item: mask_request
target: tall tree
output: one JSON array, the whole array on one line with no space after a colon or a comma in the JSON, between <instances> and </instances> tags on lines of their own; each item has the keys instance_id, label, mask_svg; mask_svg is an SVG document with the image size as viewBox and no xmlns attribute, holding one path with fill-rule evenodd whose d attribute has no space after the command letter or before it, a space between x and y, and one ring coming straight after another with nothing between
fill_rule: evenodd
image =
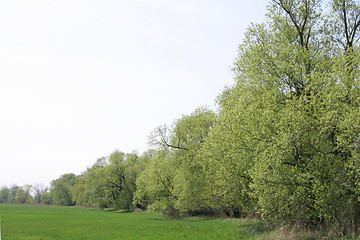
<instances>
[{"instance_id":1,"label":"tall tree","mask_svg":"<svg viewBox=\"0 0 360 240\"><path fill-rule=\"evenodd\" d=\"M201 147L205 142L212 127L214 126L216 117L215 113L204 107L195 110L192 114L183 116L179 119L175 121L172 127L162 126L155 130L150 137L150 142L157 147L159 151L151 161L140 177L138 184L138 190L136 196L138 197L146 192L145 196L149 196L155 204L161 205L164 211L173 214L180 212L185 213L208 211L208 207L204 201L203 191L206 184L202 165L199 156ZM148 180L152 185L144 186Z\"/></svg>"},{"instance_id":2,"label":"tall tree","mask_svg":"<svg viewBox=\"0 0 360 240\"><path fill-rule=\"evenodd\" d=\"M148 206L151 210L161 211L171 215L176 213L175 204L178 199L174 191L174 179L176 168L176 163L174 160L173 153L166 149L160 149L162 150L152 151L150 156L147 156L150 158L143 172L136 180L137 189L134 196L134 204L144 208Z\"/></svg>"},{"instance_id":3,"label":"tall tree","mask_svg":"<svg viewBox=\"0 0 360 240\"><path fill-rule=\"evenodd\" d=\"M290 222L300 220L309 225L316 225L324 221L351 219L351 225L358 226L358 215L357 168L358 135L359 95L358 47L359 7L354 1L332 0L332 14L322 16L319 0L274 0L270 2L267 23L251 25L239 50L239 55L234 68L237 78L236 85L225 91L220 99L220 116L224 116L221 124L236 140L234 144L239 152L243 149L236 169L240 170L239 180L248 178L259 208L264 217L269 220ZM244 171L243 166L250 170Z\"/></svg>"}]
</instances>

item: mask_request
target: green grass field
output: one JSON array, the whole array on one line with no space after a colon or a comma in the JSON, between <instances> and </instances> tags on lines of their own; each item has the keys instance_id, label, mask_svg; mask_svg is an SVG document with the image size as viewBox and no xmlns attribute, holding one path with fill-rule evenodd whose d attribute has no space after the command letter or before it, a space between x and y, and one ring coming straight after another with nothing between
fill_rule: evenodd
<instances>
[{"instance_id":1,"label":"green grass field","mask_svg":"<svg viewBox=\"0 0 360 240\"><path fill-rule=\"evenodd\" d=\"M24 205L0 204L1 230L2 237L1 240L44 239L74 239L78 240L83 239L95 239L99 240L112 239L123 239L121 240L134 239L138 240L147 239L220 239L257 239L262 238L263 227L261 223L254 220L249 221L245 220L188 218L172 220L164 220L161 214L141 212L137 213L119 213L112 211L106 211L73 207L40 206Z\"/></svg>"}]
</instances>

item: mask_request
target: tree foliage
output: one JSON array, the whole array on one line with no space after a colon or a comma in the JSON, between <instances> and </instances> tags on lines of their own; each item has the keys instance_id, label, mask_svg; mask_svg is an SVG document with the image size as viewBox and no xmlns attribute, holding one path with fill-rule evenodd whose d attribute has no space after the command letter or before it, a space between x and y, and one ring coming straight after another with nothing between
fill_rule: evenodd
<instances>
[{"instance_id":1,"label":"tree foliage","mask_svg":"<svg viewBox=\"0 0 360 240\"><path fill-rule=\"evenodd\" d=\"M10 193L10 189L7 187L2 187L0 190L0 203L8 203L9 201Z\"/></svg>"},{"instance_id":2,"label":"tree foliage","mask_svg":"<svg viewBox=\"0 0 360 240\"><path fill-rule=\"evenodd\" d=\"M78 176L77 183L75 187L76 194L80 204L109 208L112 207L120 209L127 209L129 210L133 208L133 195L136 189L135 181L142 168L142 157L140 157L135 153L126 154L117 150L116 150L107 157L99 158L94 165L81 175Z\"/></svg>"},{"instance_id":3,"label":"tree foliage","mask_svg":"<svg viewBox=\"0 0 360 240\"><path fill-rule=\"evenodd\" d=\"M158 148L157 152L150 160L144 171L137 182L138 189L136 193L136 201L142 204L145 202L153 204L155 208L171 214L175 214L179 212L202 212L207 211L208 207L204 201L204 187L206 184L203 172L203 167L201 163L200 152L201 147L205 142L209 133L214 126L216 117L215 113L206 108L197 108L191 115L185 116L175 121L172 127L162 126L156 129L150 137L150 142Z\"/></svg>"},{"instance_id":4,"label":"tree foliage","mask_svg":"<svg viewBox=\"0 0 360 240\"><path fill-rule=\"evenodd\" d=\"M33 198L30 193L32 188L32 186L30 185L24 185L26 186L17 188L15 200L18 204L32 203L33 199Z\"/></svg>"},{"instance_id":5,"label":"tree foliage","mask_svg":"<svg viewBox=\"0 0 360 240\"><path fill-rule=\"evenodd\" d=\"M74 186L76 182L76 175L71 173L72 174L65 174L61 176L57 179L52 181L51 183L51 187L50 188L53 196L53 200L55 204L63 205L68 206L72 206L76 204L76 202L74 190Z\"/></svg>"},{"instance_id":6,"label":"tree foliage","mask_svg":"<svg viewBox=\"0 0 360 240\"><path fill-rule=\"evenodd\" d=\"M291 222L299 220L311 226L330 221L350 221L355 231L359 225L359 197L356 183L358 168L358 153L359 102L358 47L359 5L353 1L335 0L331 2L332 12L326 15L322 14L319 1L313 0L275 0L270 3L266 23L251 26L246 35L244 42L239 49L239 55L234 68L237 78L236 86L224 92L220 102L221 111L225 118L222 122L233 134L232 139L237 139L238 149L247 149L239 159L250 156L242 163L250 177L251 192L257 201L257 207L265 219L273 221Z\"/></svg>"}]
</instances>

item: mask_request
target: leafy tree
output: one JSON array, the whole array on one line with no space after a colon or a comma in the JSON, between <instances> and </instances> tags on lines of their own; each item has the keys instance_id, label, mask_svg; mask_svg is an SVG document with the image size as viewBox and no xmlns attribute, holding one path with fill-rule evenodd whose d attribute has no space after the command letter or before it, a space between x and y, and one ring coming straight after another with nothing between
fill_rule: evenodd
<instances>
[{"instance_id":1,"label":"leafy tree","mask_svg":"<svg viewBox=\"0 0 360 240\"><path fill-rule=\"evenodd\" d=\"M6 187L2 187L0 190L0 203L8 203L10 194L10 189Z\"/></svg>"},{"instance_id":2,"label":"leafy tree","mask_svg":"<svg viewBox=\"0 0 360 240\"><path fill-rule=\"evenodd\" d=\"M126 180L124 163L125 161L125 153L117 151L114 151L109 157L108 162L110 163L105 167L101 173L102 182L102 186L101 186L112 205L118 208L122 208L122 200L123 200L120 196L122 192L125 187Z\"/></svg>"},{"instance_id":3,"label":"leafy tree","mask_svg":"<svg viewBox=\"0 0 360 240\"><path fill-rule=\"evenodd\" d=\"M12 187L11 185L9 189L10 191L8 201L8 203L16 203L16 197L17 189L20 187L16 185L12 185Z\"/></svg>"},{"instance_id":4,"label":"leafy tree","mask_svg":"<svg viewBox=\"0 0 360 240\"><path fill-rule=\"evenodd\" d=\"M84 173L78 176L77 177L76 183L74 187L74 191L76 202L76 204L81 205L88 205L89 201L85 195L85 194L86 174Z\"/></svg>"},{"instance_id":5,"label":"leafy tree","mask_svg":"<svg viewBox=\"0 0 360 240\"><path fill-rule=\"evenodd\" d=\"M136 180L137 189L134 196L134 204L144 208L149 205L150 209L155 210L162 211L166 213L172 214L176 211L174 207L175 203L178 199L174 192L173 184L175 171L174 164L174 159L171 152L167 150L159 150L150 153L152 156L141 175Z\"/></svg>"},{"instance_id":6,"label":"leafy tree","mask_svg":"<svg viewBox=\"0 0 360 240\"><path fill-rule=\"evenodd\" d=\"M32 197L30 193L32 188L32 186L30 185L24 185L26 186L17 188L16 196L15 199L17 203L22 204L28 203L32 203Z\"/></svg>"},{"instance_id":7,"label":"leafy tree","mask_svg":"<svg viewBox=\"0 0 360 240\"><path fill-rule=\"evenodd\" d=\"M42 192L41 197L41 203L44 204L49 205L53 204L53 196L52 192L50 192L48 188L44 188L46 189Z\"/></svg>"},{"instance_id":8,"label":"leafy tree","mask_svg":"<svg viewBox=\"0 0 360 240\"><path fill-rule=\"evenodd\" d=\"M124 173L125 183L122 191L119 198L118 205L122 208L130 210L133 206L133 202L134 194L136 190L136 180L141 173L142 171L141 166L142 162L142 158L140 157L135 153L129 153L131 154L126 154L126 160L123 165L124 165Z\"/></svg>"},{"instance_id":9,"label":"leafy tree","mask_svg":"<svg viewBox=\"0 0 360 240\"><path fill-rule=\"evenodd\" d=\"M136 185L136 190L134 194L133 201L133 203L136 207L144 209L151 203L150 197L147 186L149 186L146 184L147 178L148 170L151 165L150 164L158 153L156 150L150 149L143 153L141 157L140 156L141 160L139 166L139 173L135 183ZM146 173L143 175L144 171Z\"/></svg>"},{"instance_id":10,"label":"leafy tree","mask_svg":"<svg viewBox=\"0 0 360 240\"><path fill-rule=\"evenodd\" d=\"M92 167L87 169L79 178L79 180L76 186L76 191L77 199L79 200L79 204L86 205L96 206L105 208L110 206L110 202L108 200L102 187L102 173L104 168L108 165L107 158L103 157L96 161L96 162Z\"/></svg>"},{"instance_id":11,"label":"leafy tree","mask_svg":"<svg viewBox=\"0 0 360 240\"><path fill-rule=\"evenodd\" d=\"M114 207L120 209L126 209L130 210L133 206L132 204L133 200L133 194L136 190L136 186L135 182L140 170L139 166L141 165L139 158L136 153L126 154L116 150L109 155L111 156L98 159L96 163L78 178L78 180L75 189L80 204L84 204L102 207Z\"/></svg>"},{"instance_id":12,"label":"leafy tree","mask_svg":"<svg viewBox=\"0 0 360 240\"><path fill-rule=\"evenodd\" d=\"M207 137L210 130L214 125L216 116L215 113L205 108L197 108L191 115L185 116L175 121L172 127L162 126L156 129L150 137L150 142L159 148L158 152L150 162L140 177L137 183L138 189L136 196L138 203L149 200L159 208L168 213L173 214L180 212L184 213L203 212L208 210L202 196L204 187L206 184L201 163L199 160L199 150Z\"/></svg>"},{"instance_id":13,"label":"leafy tree","mask_svg":"<svg viewBox=\"0 0 360 240\"><path fill-rule=\"evenodd\" d=\"M251 187L250 196L257 198L257 205L264 218L273 221L293 222L298 219L311 226L338 218L338 222L350 221L355 231L359 223L359 202L357 165L358 148L359 90L358 53L358 28L360 24L359 4L349 0L335 0L331 2L332 12L327 15L322 14L319 0L274 0L270 2L267 23L251 25L239 50L239 55L234 68L237 78L236 84L224 92L219 100L220 108L220 119L219 127L216 131L228 133L232 136L223 141L216 139L210 140L211 156L224 163L225 173L233 171L241 183L237 191ZM209 164L209 169L222 166L220 164ZM240 194L245 199L249 198L247 194Z\"/></svg>"},{"instance_id":14,"label":"leafy tree","mask_svg":"<svg viewBox=\"0 0 360 240\"><path fill-rule=\"evenodd\" d=\"M76 182L76 175L71 173L69 174L65 174L61 176L57 179L52 181L51 184L50 190L52 194L54 203L57 204L68 206L72 206L76 204L76 201L74 191L74 186Z\"/></svg>"},{"instance_id":15,"label":"leafy tree","mask_svg":"<svg viewBox=\"0 0 360 240\"><path fill-rule=\"evenodd\" d=\"M204 171L200 157L201 152L200 151L208 136L210 131L215 125L216 116L214 112L206 108L198 108L193 113L188 116L184 116L178 120L174 129L174 135L172 141L182 146L183 149L174 151L174 155L177 165L177 169L174 179L174 192L178 197L175 207L182 212L195 213L208 212L209 208L204 199L204 187L210 182L206 182Z\"/></svg>"},{"instance_id":16,"label":"leafy tree","mask_svg":"<svg viewBox=\"0 0 360 240\"><path fill-rule=\"evenodd\" d=\"M41 203L42 199L42 195L45 190L45 187L43 185L39 184L32 186L33 195L34 193L34 203L39 204Z\"/></svg>"},{"instance_id":17,"label":"leafy tree","mask_svg":"<svg viewBox=\"0 0 360 240\"><path fill-rule=\"evenodd\" d=\"M251 111L244 105L240 107L234 104L238 99L238 87L231 89L227 89L219 98L219 115L217 119L216 125L212 128L208 137L200 150L201 165L203 166L204 176L207 182L205 190L203 190L206 205L217 212L231 216L236 216L245 215L249 212L254 210L255 200L250 196L251 192L249 185L251 184L250 170L253 164L254 152L250 143L252 139L244 129L240 127L246 122ZM231 95L232 95L229 99L225 99Z\"/></svg>"}]
</instances>

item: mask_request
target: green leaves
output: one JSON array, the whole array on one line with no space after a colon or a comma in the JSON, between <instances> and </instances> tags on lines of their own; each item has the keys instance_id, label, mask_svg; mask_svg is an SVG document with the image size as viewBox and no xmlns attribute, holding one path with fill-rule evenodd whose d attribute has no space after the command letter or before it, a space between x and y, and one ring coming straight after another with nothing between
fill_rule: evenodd
<instances>
[{"instance_id":1,"label":"green leaves","mask_svg":"<svg viewBox=\"0 0 360 240\"><path fill-rule=\"evenodd\" d=\"M204 193L206 182L201 159L201 150L211 130L215 125L216 114L206 108L198 108L192 114L176 120L171 128L164 126L155 129L150 139L151 143L156 144L159 149L149 161L137 181L137 190L135 196L135 203L142 205L149 204L154 208L163 212L175 214L179 212L200 212L205 211L208 207L204 202Z\"/></svg>"},{"instance_id":2,"label":"green leaves","mask_svg":"<svg viewBox=\"0 0 360 240\"><path fill-rule=\"evenodd\" d=\"M359 54L358 48L347 40L343 43L345 51L339 51L336 40L343 35L357 34L358 6L352 1L333 1L333 11L336 15L320 16L319 1L274 1L269 8L268 20L266 24L251 26L240 49L235 69L238 80L237 85L227 91L221 100L220 127L225 126L232 135L227 141L236 140L237 149L245 148L250 149L239 154L236 161L246 164L251 182L251 195L255 197L260 211L267 220L290 222L297 220L314 225L332 218L345 218L344 214L339 214L339 209L350 209L347 215L355 224L358 198L356 189L357 163L359 114L358 58L352 57ZM324 28L330 22L339 26L334 30ZM227 163L232 157L225 157ZM229 144L221 142L220 145L224 146ZM244 156L251 156L246 161Z\"/></svg>"},{"instance_id":3,"label":"green leaves","mask_svg":"<svg viewBox=\"0 0 360 240\"><path fill-rule=\"evenodd\" d=\"M59 178L51 182L51 188L50 188L53 195L53 199L54 203L61 205L70 206L76 205L76 201L74 191L74 186L76 182L76 178L75 174L64 174Z\"/></svg>"}]
</instances>

